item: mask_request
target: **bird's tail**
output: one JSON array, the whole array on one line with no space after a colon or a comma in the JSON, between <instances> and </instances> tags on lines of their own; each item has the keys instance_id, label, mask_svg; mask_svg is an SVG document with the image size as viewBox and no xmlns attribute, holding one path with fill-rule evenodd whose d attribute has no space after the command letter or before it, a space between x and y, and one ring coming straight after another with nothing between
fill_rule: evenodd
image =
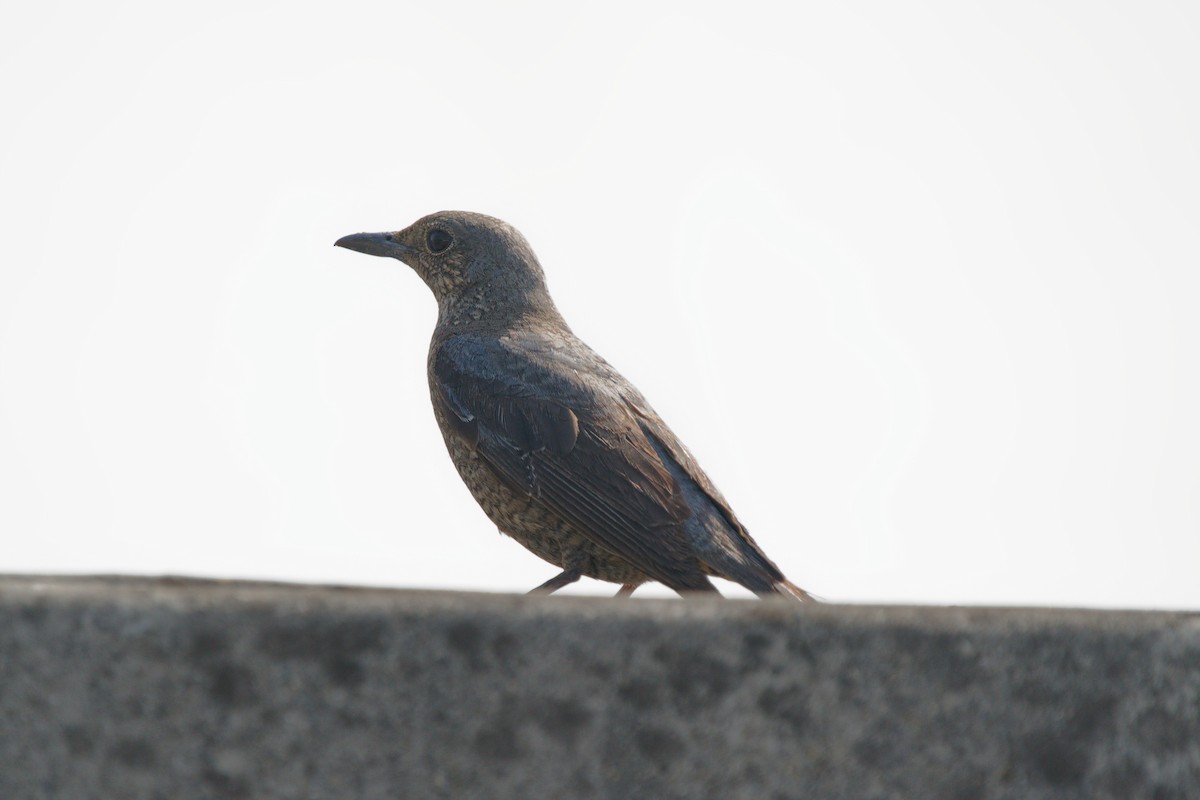
<instances>
[{"instance_id":1,"label":"bird's tail","mask_svg":"<svg viewBox=\"0 0 1200 800\"><path fill-rule=\"evenodd\" d=\"M775 590L780 594L791 597L796 600L801 602L812 603L820 602L817 598L786 579L783 579L774 583Z\"/></svg>"}]
</instances>

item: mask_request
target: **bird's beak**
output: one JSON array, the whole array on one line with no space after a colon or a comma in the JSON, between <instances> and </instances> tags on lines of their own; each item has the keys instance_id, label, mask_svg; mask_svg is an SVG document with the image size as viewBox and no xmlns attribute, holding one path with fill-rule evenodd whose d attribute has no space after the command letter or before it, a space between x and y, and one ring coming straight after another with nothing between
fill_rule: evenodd
<instances>
[{"instance_id":1,"label":"bird's beak","mask_svg":"<svg viewBox=\"0 0 1200 800\"><path fill-rule=\"evenodd\" d=\"M405 254L412 252L412 248L395 239L393 233L357 233L340 238L335 242L335 246L341 247L371 255L398 258Z\"/></svg>"}]
</instances>

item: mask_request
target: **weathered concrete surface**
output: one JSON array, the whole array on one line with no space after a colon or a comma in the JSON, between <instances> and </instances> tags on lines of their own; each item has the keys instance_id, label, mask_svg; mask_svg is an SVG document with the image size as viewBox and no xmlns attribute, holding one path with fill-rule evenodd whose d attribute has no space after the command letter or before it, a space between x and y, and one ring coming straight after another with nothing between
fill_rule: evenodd
<instances>
[{"instance_id":1,"label":"weathered concrete surface","mask_svg":"<svg viewBox=\"0 0 1200 800\"><path fill-rule=\"evenodd\" d=\"M1200 614L932 608L801 607L781 602L604 600L502 596L165 580L0 577L0 799L95 798L664 798L1200 798Z\"/></svg>"}]
</instances>

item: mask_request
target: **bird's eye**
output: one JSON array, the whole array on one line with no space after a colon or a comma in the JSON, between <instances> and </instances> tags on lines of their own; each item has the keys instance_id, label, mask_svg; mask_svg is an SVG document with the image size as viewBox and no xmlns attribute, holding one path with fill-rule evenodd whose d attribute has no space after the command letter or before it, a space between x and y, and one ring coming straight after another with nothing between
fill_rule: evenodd
<instances>
[{"instance_id":1,"label":"bird's eye","mask_svg":"<svg viewBox=\"0 0 1200 800\"><path fill-rule=\"evenodd\" d=\"M426 243L428 248L431 253L440 253L449 248L453 240L451 235L444 230L435 228L428 231L426 238Z\"/></svg>"}]
</instances>

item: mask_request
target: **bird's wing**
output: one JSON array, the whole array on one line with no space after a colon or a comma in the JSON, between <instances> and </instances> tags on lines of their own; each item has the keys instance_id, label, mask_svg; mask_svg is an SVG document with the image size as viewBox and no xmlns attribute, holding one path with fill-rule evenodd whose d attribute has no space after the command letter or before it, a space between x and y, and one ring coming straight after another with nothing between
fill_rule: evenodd
<instances>
[{"instance_id":1,"label":"bird's wing","mask_svg":"<svg viewBox=\"0 0 1200 800\"><path fill-rule=\"evenodd\" d=\"M441 403L457 434L475 448L489 468L513 490L535 499L568 521L576 531L677 591L712 589L689 546L681 524L692 513L671 473L665 468L628 407L605 386L590 386L568 366L558 369L553 361L532 358L495 340L461 336L450 339L436 351L430 365L434 399Z\"/></svg>"},{"instance_id":2,"label":"bird's wing","mask_svg":"<svg viewBox=\"0 0 1200 800\"><path fill-rule=\"evenodd\" d=\"M643 431L664 453L664 458L670 460L683 474L680 480L689 481L710 500L735 535L741 551L747 562L754 565L772 583L785 580L783 574L751 537L748 531L736 516L728 502L702 469L688 450L640 395L630 398L630 405Z\"/></svg>"}]
</instances>

